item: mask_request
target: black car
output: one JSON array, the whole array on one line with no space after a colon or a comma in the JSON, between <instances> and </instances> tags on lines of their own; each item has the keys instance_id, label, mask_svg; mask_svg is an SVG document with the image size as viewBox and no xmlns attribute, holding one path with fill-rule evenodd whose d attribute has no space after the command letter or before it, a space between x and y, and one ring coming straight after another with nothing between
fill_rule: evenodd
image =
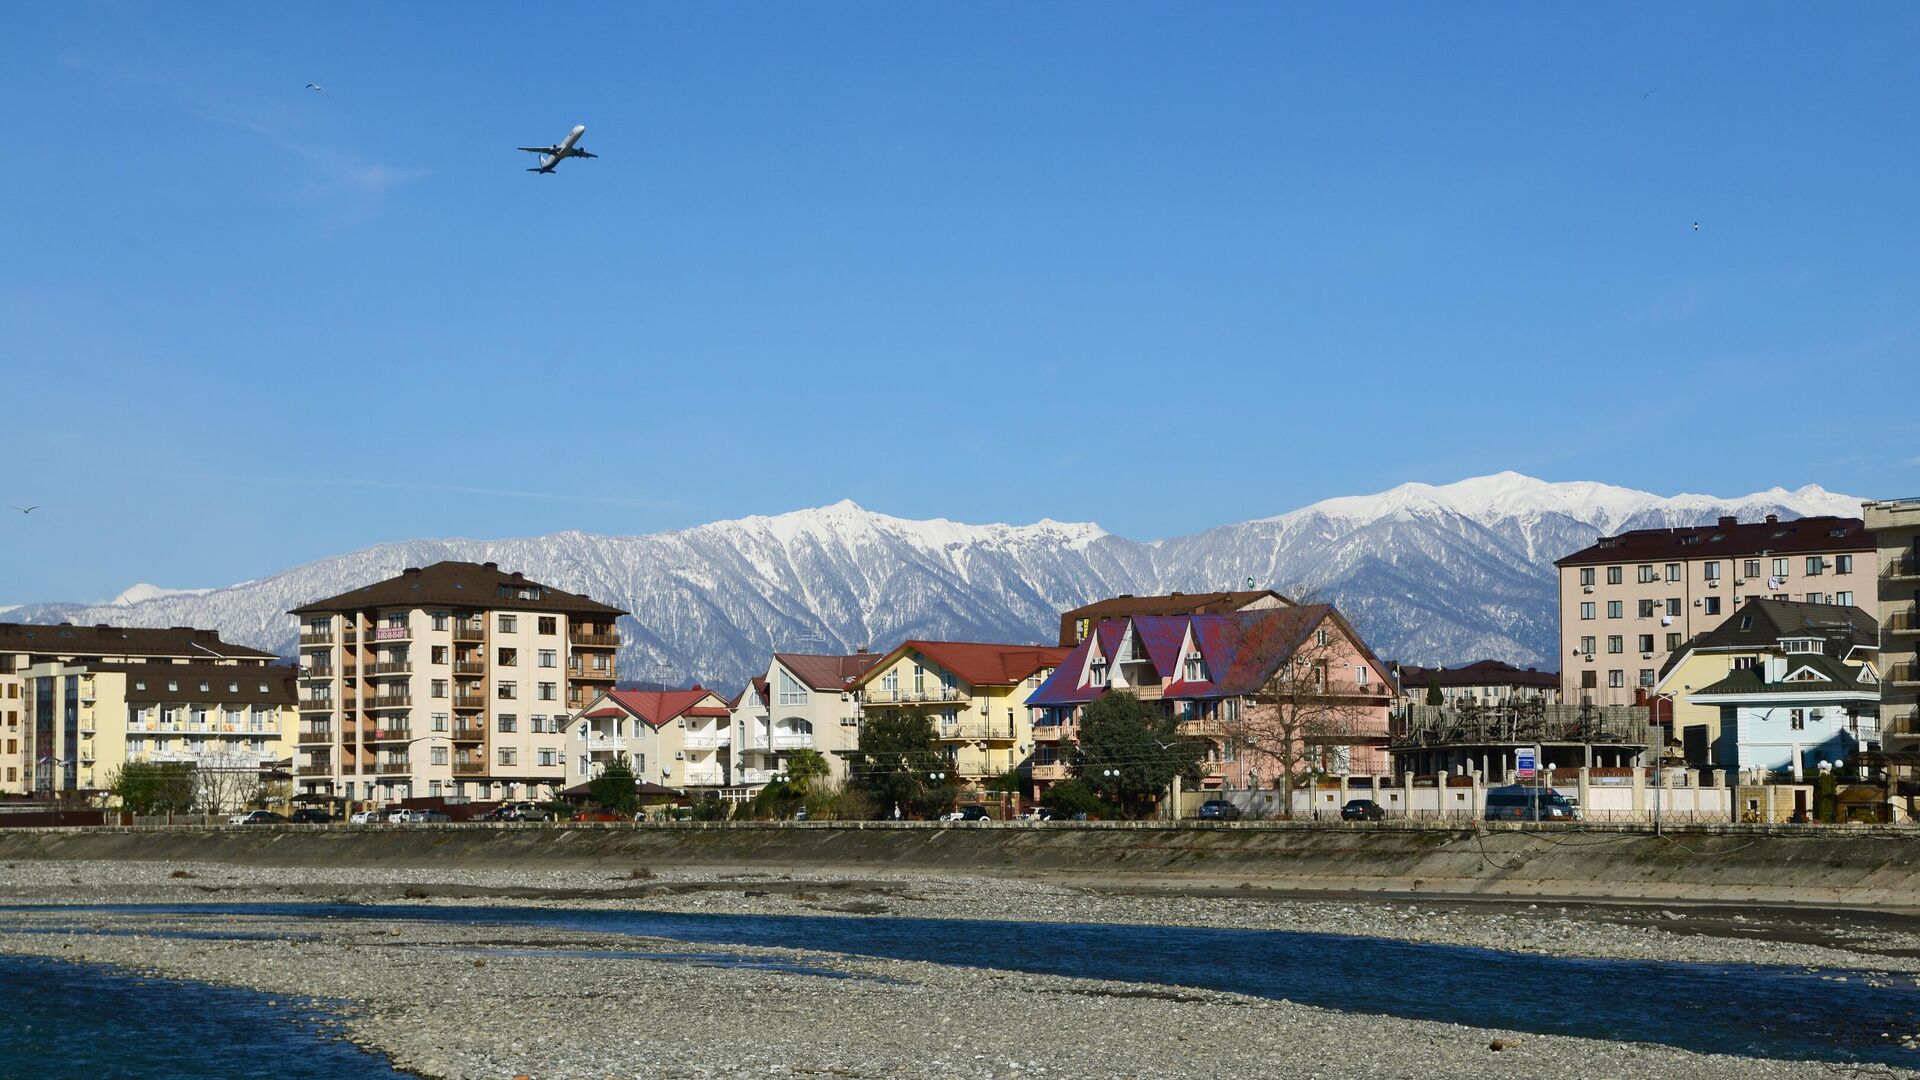
<instances>
[{"instance_id":1,"label":"black car","mask_svg":"<svg viewBox=\"0 0 1920 1080\"><path fill-rule=\"evenodd\" d=\"M300 824L329 824L334 820L326 810L315 808L302 808L294 811L289 819L291 823Z\"/></svg>"},{"instance_id":2,"label":"black car","mask_svg":"<svg viewBox=\"0 0 1920 1080\"><path fill-rule=\"evenodd\" d=\"M265 810L257 810L246 814L238 819L235 823L252 825L265 824L280 824L287 823L288 819L280 814Z\"/></svg>"},{"instance_id":3,"label":"black car","mask_svg":"<svg viewBox=\"0 0 1920 1080\"><path fill-rule=\"evenodd\" d=\"M1385 820L1386 815L1385 809L1372 799L1352 799L1341 808L1341 819L1352 821L1376 821Z\"/></svg>"},{"instance_id":4,"label":"black car","mask_svg":"<svg viewBox=\"0 0 1920 1080\"><path fill-rule=\"evenodd\" d=\"M1229 801L1218 799L1211 799L1202 803L1197 812L1197 817L1202 820L1239 820L1242 815L1240 808Z\"/></svg>"},{"instance_id":5,"label":"black car","mask_svg":"<svg viewBox=\"0 0 1920 1080\"><path fill-rule=\"evenodd\" d=\"M959 808L947 816L947 820L960 821L988 821L993 820L985 807L979 804L970 804Z\"/></svg>"}]
</instances>

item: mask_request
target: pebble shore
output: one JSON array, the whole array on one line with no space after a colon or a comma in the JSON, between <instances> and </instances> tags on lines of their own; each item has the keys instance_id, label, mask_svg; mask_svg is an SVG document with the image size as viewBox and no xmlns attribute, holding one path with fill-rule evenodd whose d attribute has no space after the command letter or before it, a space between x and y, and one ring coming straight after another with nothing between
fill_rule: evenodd
<instances>
[{"instance_id":1,"label":"pebble shore","mask_svg":"<svg viewBox=\"0 0 1920 1080\"><path fill-rule=\"evenodd\" d=\"M1340 1012L1232 994L775 949L699 945L700 957L631 957L633 950L686 954L686 944L566 931L373 921L283 924L243 915L221 924L239 939L166 937L169 930L206 924L163 915L49 910L0 915L0 951L114 965L134 972L242 986L339 1014L345 1034L421 1077L551 1080L597 1077L1397 1077L1417 1075L1515 1077L1669 1077L1910 1076L1902 1070L1703 1055L1657 1046L1527 1034ZM1751 935L1724 913L1652 909L1598 922L1589 909L1542 903L1336 901L1229 895L1121 895L1054 883L959 876L714 875L688 871L512 871L364 869L286 870L207 864L24 862L0 867L0 902L63 904L217 902L491 903L853 918L920 916L1289 929L1498 947L1557 955L1816 965L1866 980L1912 980L1920 961L1853 948L1844 917L1795 916L1788 931ZM1914 948L1913 933L1876 930L1874 948Z\"/></svg>"}]
</instances>

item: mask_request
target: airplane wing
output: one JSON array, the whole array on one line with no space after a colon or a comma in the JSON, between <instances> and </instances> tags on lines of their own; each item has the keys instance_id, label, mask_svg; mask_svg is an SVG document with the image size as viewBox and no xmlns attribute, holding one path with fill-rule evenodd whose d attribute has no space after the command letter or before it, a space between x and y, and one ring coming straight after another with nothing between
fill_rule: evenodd
<instances>
[{"instance_id":1,"label":"airplane wing","mask_svg":"<svg viewBox=\"0 0 1920 1080\"><path fill-rule=\"evenodd\" d=\"M598 155L582 150L574 150L574 156L585 158L597 158Z\"/></svg>"},{"instance_id":2,"label":"airplane wing","mask_svg":"<svg viewBox=\"0 0 1920 1080\"><path fill-rule=\"evenodd\" d=\"M556 146L549 146L545 147L517 147L522 151L546 154L556 153L560 149Z\"/></svg>"}]
</instances>

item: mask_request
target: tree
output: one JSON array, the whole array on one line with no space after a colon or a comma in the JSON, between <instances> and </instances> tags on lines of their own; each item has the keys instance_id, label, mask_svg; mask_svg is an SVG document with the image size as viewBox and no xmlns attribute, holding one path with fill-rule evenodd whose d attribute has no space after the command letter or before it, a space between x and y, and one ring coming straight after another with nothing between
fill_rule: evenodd
<instances>
[{"instance_id":1,"label":"tree","mask_svg":"<svg viewBox=\"0 0 1920 1080\"><path fill-rule=\"evenodd\" d=\"M185 812L192 808L196 792L195 769L191 763L129 761L115 770L108 778L107 788L119 801L122 808L138 816Z\"/></svg>"},{"instance_id":2,"label":"tree","mask_svg":"<svg viewBox=\"0 0 1920 1080\"><path fill-rule=\"evenodd\" d=\"M824 756L818 750L803 748L791 752L785 763L788 784L803 792L815 787L815 782L830 775L830 767Z\"/></svg>"},{"instance_id":3,"label":"tree","mask_svg":"<svg viewBox=\"0 0 1920 1080\"><path fill-rule=\"evenodd\" d=\"M1074 776L1101 799L1119 806L1127 818L1144 816L1176 777L1195 783L1204 774L1200 766L1207 742L1181 736L1176 718L1147 705L1130 692L1114 690L1084 707L1070 767Z\"/></svg>"},{"instance_id":4,"label":"tree","mask_svg":"<svg viewBox=\"0 0 1920 1080\"><path fill-rule=\"evenodd\" d=\"M1274 666L1235 716L1230 716L1222 727L1245 748L1268 762L1281 794L1280 806L1290 810L1294 786L1345 765L1338 747L1349 746L1370 733L1361 732L1363 722L1379 712L1379 697L1361 694L1348 673L1354 664L1365 662L1355 639L1329 607L1314 624L1303 629L1298 620L1280 616L1250 621L1240 646L1241 656L1261 657Z\"/></svg>"},{"instance_id":5,"label":"tree","mask_svg":"<svg viewBox=\"0 0 1920 1080\"><path fill-rule=\"evenodd\" d=\"M887 710L867 715L861 726L858 748L851 762L849 785L860 789L878 814L890 817L896 805L907 816L934 817L952 807L958 783L947 757L936 749L932 719L909 710Z\"/></svg>"},{"instance_id":6,"label":"tree","mask_svg":"<svg viewBox=\"0 0 1920 1080\"><path fill-rule=\"evenodd\" d=\"M1076 779L1068 779L1051 784L1042 795L1041 804L1059 816L1072 818L1082 814L1092 817L1110 816L1114 809L1105 802L1087 785Z\"/></svg>"},{"instance_id":7,"label":"tree","mask_svg":"<svg viewBox=\"0 0 1920 1080\"><path fill-rule=\"evenodd\" d=\"M214 815L230 813L255 807L263 800L264 786L257 758L249 753L204 754L194 768L196 810L201 813Z\"/></svg>"},{"instance_id":8,"label":"tree","mask_svg":"<svg viewBox=\"0 0 1920 1080\"><path fill-rule=\"evenodd\" d=\"M618 754L604 764L600 772L589 783L589 792L594 803L628 816L633 814L639 803L635 775L625 754Z\"/></svg>"},{"instance_id":9,"label":"tree","mask_svg":"<svg viewBox=\"0 0 1920 1080\"><path fill-rule=\"evenodd\" d=\"M1429 706L1444 706L1444 697L1438 682L1430 679L1427 685L1425 697L1425 704Z\"/></svg>"}]
</instances>

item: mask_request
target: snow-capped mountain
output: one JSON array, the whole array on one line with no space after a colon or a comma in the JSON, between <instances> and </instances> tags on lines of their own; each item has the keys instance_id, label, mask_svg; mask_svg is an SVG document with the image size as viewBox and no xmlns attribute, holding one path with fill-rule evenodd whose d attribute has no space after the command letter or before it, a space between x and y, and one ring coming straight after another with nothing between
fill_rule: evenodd
<instances>
[{"instance_id":1,"label":"snow-capped mountain","mask_svg":"<svg viewBox=\"0 0 1920 1080\"><path fill-rule=\"evenodd\" d=\"M379 545L224 589L122 597L107 605L23 605L15 620L217 627L227 639L291 654L295 631L289 608L441 559L493 561L537 580L629 609L620 666L623 680L684 684L697 679L730 691L765 668L767 652L885 648L908 636L1045 642L1055 636L1058 611L1107 595L1245 587L1247 581L1338 603L1381 655L1425 664L1496 657L1522 664L1546 664L1555 652L1554 559L1622 529L1700 524L1721 517L1859 515L1860 501L1814 487L1775 489L1731 500L1695 495L1662 496L1594 483L1549 483L1510 472L1441 486L1407 484L1376 495L1332 499L1281 515L1150 543L1120 538L1092 525L1045 520L1024 526L908 520L868 511L851 502L772 516L757 516L653 535L617 537L571 532L508 540L417 540Z\"/></svg>"},{"instance_id":2,"label":"snow-capped mountain","mask_svg":"<svg viewBox=\"0 0 1920 1080\"><path fill-rule=\"evenodd\" d=\"M127 606L172 596L201 596L214 590L207 588L185 589L169 589L147 583L139 583L123 591L105 603L114 606Z\"/></svg>"}]
</instances>

